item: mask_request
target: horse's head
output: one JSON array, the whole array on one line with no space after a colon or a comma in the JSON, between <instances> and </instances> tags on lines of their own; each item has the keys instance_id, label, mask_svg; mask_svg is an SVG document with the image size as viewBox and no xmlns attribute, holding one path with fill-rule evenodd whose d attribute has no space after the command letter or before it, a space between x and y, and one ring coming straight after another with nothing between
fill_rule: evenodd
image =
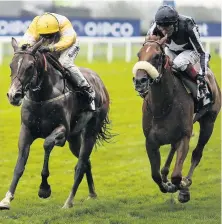
<instances>
[{"instance_id":1,"label":"horse's head","mask_svg":"<svg viewBox=\"0 0 222 224\"><path fill-rule=\"evenodd\" d=\"M11 74L11 84L9 90L7 94L9 101L12 105L18 106L21 105L22 99L24 97L26 90L27 92L28 87L32 81L33 77L36 76L37 72L36 63L36 55L35 55L38 49L41 45L42 44L42 40L41 40L32 47L28 47L27 45L23 45L20 49L17 42L13 37L11 43L14 50L14 55L10 64Z\"/></svg>"},{"instance_id":2,"label":"horse's head","mask_svg":"<svg viewBox=\"0 0 222 224\"><path fill-rule=\"evenodd\" d=\"M150 85L156 81L157 82L159 81L161 77L162 71L165 61L164 45L166 40L167 40L167 36L166 36L161 39L159 37L155 36L151 36L147 39L146 39L143 45L138 54L138 62L134 65L133 69L133 73L134 75L133 80L135 87L136 90L142 95L146 94L148 92Z\"/></svg>"}]
</instances>

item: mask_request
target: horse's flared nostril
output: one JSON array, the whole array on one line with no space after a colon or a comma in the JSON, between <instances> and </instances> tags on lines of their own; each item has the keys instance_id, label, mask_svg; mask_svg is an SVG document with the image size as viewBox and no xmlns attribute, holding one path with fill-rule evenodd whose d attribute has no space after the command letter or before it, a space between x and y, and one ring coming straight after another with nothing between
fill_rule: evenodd
<instances>
[{"instance_id":1,"label":"horse's flared nostril","mask_svg":"<svg viewBox=\"0 0 222 224\"><path fill-rule=\"evenodd\" d=\"M18 100L20 100L22 97L22 93L19 92L15 94L13 98L13 99Z\"/></svg>"}]
</instances>

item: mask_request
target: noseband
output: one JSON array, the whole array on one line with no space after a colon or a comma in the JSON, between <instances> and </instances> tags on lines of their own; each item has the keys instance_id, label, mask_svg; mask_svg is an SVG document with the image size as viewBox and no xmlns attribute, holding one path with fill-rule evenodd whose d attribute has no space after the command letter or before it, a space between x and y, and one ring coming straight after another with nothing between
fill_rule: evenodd
<instances>
[{"instance_id":1,"label":"noseband","mask_svg":"<svg viewBox=\"0 0 222 224\"><path fill-rule=\"evenodd\" d=\"M18 51L14 53L14 55L19 54L19 55L24 54L24 55L27 54L32 56L34 60L34 64L33 65L36 69L37 73L36 71L34 75L33 73L33 76L30 82L24 87L24 86L21 79L20 79L19 75L20 69L22 65L24 58L22 58L21 64L18 71L16 76L15 76L13 80L17 78L19 81L22 87L22 94L25 95L24 93L29 89L31 89L31 90L35 92L36 91L42 90L41 89L41 85L43 81L43 79L40 80L39 84L34 87L36 88L30 88L31 84L37 79L40 73L40 72L36 67L38 59L35 54L32 53L34 52L28 51ZM45 70L47 70L46 68L46 64L45 66Z\"/></svg>"}]
</instances>

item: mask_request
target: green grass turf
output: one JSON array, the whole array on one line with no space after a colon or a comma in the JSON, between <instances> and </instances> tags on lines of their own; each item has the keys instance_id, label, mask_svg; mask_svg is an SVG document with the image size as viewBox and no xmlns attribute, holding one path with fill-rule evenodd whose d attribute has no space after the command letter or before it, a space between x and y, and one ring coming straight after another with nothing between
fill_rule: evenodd
<instances>
[{"instance_id":1,"label":"green grass turf","mask_svg":"<svg viewBox=\"0 0 222 224\"><path fill-rule=\"evenodd\" d=\"M73 182L73 171L77 160L69 150L67 144L62 148L55 146L50 159L50 174L49 181L53 192L49 199L40 199L37 194L41 179L41 172L43 161L43 140L36 140L32 146L26 169L18 185L14 200L11 204L11 211L0 211L0 223L7 224L66 224L70 223L105 224L129 224L133 223L156 224L219 224L221 213L221 195L220 191L221 175L221 163L220 117L217 119L212 137L205 148L203 157L200 164L195 171L191 188L191 200L186 204L180 204L177 200L177 194L162 194L151 178L150 167L145 149L141 123L141 110L142 100L133 89L131 69L134 63L126 63L121 59L109 64L100 59L90 64L85 63L84 57L79 57L76 64L91 68L99 74L107 87L111 98L110 118L112 122L112 132L120 134L114 138L112 143L107 144L94 150L91 155L92 169L98 200L85 200L88 195L88 190L86 180L82 182L77 193L73 208L66 210L60 209L69 193ZM0 68L1 73L0 78L0 163L0 199L2 199L7 191L11 181L18 151L17 144L20 125L20 108L11 106L7 100L6 95L9 85L9 59L5 59L4 64ZM191 140L189 153L185 162L183 174L187 174L190 164L191 153L197 141L199 126L195 123L194 136ZM215 74L220 85L221 61L219 57L213 56L211 63L211 67ZM161 147L162 165L165 160L170 146Z\"/></svg>"}]
</instances>

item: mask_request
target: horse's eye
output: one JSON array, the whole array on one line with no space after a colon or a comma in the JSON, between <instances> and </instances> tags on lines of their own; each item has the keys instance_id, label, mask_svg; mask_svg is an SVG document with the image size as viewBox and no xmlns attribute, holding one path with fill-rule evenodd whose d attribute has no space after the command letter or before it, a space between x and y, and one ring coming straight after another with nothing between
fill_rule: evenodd
<instances>
[{"instance_id":1,"label":"horse's eye","mask_svg":"<svg viewBox=\"0 0 222 224\"><path fill-rule=\"evenodd\" d=\"M28 67L28 71L29 70L33 69L33 64L32 64Z\"/></svg>"},{"instance_id":2,"label":"horse's eye","mask_svg":"<svg viewBox=\"0 0 222 224\"><path fill-rule=\"evenodd\" d=\"M143 83L147 82L147 78L142 78L141 81L141 83Z\"/></svg>"}]
</instances>

